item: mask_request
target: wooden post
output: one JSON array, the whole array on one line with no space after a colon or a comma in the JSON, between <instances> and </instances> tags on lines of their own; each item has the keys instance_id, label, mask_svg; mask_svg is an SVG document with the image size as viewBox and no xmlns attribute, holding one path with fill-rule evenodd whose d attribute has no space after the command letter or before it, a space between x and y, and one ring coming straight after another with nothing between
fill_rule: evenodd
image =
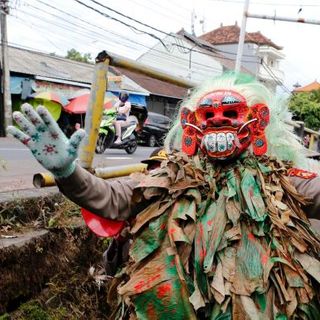
<instances>
[{"instance_id":1,"label":"wooden post","mask_svg":"<svg viewBox=\"0 0 320 320\"><path fill-rule=\"evenodd\" d=\"M308 149L313 150L314 145L315 141L315 135L311 133L310 135L310 139Z\"/></svg>"}]
</instances>

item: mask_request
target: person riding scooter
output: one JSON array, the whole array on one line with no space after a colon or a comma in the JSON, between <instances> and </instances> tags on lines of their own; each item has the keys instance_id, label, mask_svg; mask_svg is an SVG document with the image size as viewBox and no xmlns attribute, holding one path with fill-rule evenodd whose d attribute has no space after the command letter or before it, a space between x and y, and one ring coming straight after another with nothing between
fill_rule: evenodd
<instances>
[{"instance_id":1,"label":"person riding scooter","mask_svg":"<svg viewBox=\"0 0 320 320\"><path fill-rule=\"evenodd\" d=\"M128 101L129 95L127 92L123 91L119 93L119 100L116 104L115 106L118 114L117 115L116 119L113 123L115 127L116 133L116 139L114 143L115 144L120 144L122 143L121 136L121 127L127 125L128 121L128 117L130 113L131 107L131 103Z\"/></svg>"},{"instance_id":2,"label":"person riding scooter","mask_svg":"<svg viewBox=\"0 0 320 320\"><path fill-rule=\"evenodd\" d=\"M112 148L123 149L129 154L134 153L137 148L137 138L135 132L138 122L137 118L133 115L128 116L127 118L125 127L120 128L124 132L121 132L121 144L115 144L114 142L116 139L115 126L114 124L117 120L117 114L115 109L111 109L109 110L105 110L100 125L99 131L99 135L96 147L96 153L101 154L108 148Z\"/></svg>"}]
</instances>

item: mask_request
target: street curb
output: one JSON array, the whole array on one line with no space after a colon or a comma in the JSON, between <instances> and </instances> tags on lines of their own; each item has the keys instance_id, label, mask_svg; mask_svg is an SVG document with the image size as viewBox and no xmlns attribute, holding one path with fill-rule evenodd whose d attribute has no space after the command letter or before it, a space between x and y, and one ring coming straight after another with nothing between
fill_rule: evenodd
<instances>
[{"instance_id":1,"label":"street curb","mask_svg":"<svg viewBox=\"0 0 320 320\"><path fill-rule=\"evenodd\" d=\"M50 187L39 189L34 188L30 189L14 190L2 192L0 192L0 205L4 203L20 200L25 199L25 200L30 199L42 197L51 197L60 193L57 187L55 185L54 187Z\"/></svg>"}]
</instances>

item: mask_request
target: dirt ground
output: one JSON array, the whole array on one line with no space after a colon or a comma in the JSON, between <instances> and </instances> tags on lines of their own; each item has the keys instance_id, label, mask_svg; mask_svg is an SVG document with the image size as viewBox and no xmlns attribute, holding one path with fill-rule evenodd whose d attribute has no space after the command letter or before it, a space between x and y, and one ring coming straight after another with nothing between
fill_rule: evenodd
<instances>
[{"instance_id":1,"label":"dirt ground","mask_svg":"<svg viewBox=\"0 0 320 320\"><path fill-rule=\"evenodd\" d=\"M106 300L110 279L104 273L102 262L102 254L108 245L109 240L96 237L84 224L78 207L61 196L50 198L38 198L1 204L0 209L0 238L8 239L37 230L46 230L41 235L20 248L13 246L2 247L0 255L0 290L2 297L12 297L12 299L0 301L0 320L9 319L39 320L80 319L108 319L111 309Z\"/></svg>"}]
</instances>

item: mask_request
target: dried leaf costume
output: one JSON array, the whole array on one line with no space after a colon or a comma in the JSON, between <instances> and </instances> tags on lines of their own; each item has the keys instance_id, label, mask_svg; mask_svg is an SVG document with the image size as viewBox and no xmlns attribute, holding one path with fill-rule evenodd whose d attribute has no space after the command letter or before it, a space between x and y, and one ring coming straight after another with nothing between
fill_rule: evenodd
<instances>
[{"instance_id":1,"label":"dried leaf costume","mask_svg":"<svg viewBox=\"0 0 320 320\"><path fill-rule=\"evenodd\" d=\"M279 121L279 112L268 91L259 83L233 75L227 75L206 84L192 95L181 107L178 120L165 141L168 150L181 150L172 153L159 169L148 175L137 174L131 178L140 181L134 192L134 199L137 203L148 202L149 206L137 215L131 229L133 240L130 251L130 261L119 275L120 283L118 291L128 311L119 310L118 318L129 314L131 319L320 319L319 293L320 271L319 253L320 245L317 235L313 232L302 208L306 201L289 182L288 173L293 163L307 166L305 158L299 150L300 145Z\"/></svg>"}]
</instances>

